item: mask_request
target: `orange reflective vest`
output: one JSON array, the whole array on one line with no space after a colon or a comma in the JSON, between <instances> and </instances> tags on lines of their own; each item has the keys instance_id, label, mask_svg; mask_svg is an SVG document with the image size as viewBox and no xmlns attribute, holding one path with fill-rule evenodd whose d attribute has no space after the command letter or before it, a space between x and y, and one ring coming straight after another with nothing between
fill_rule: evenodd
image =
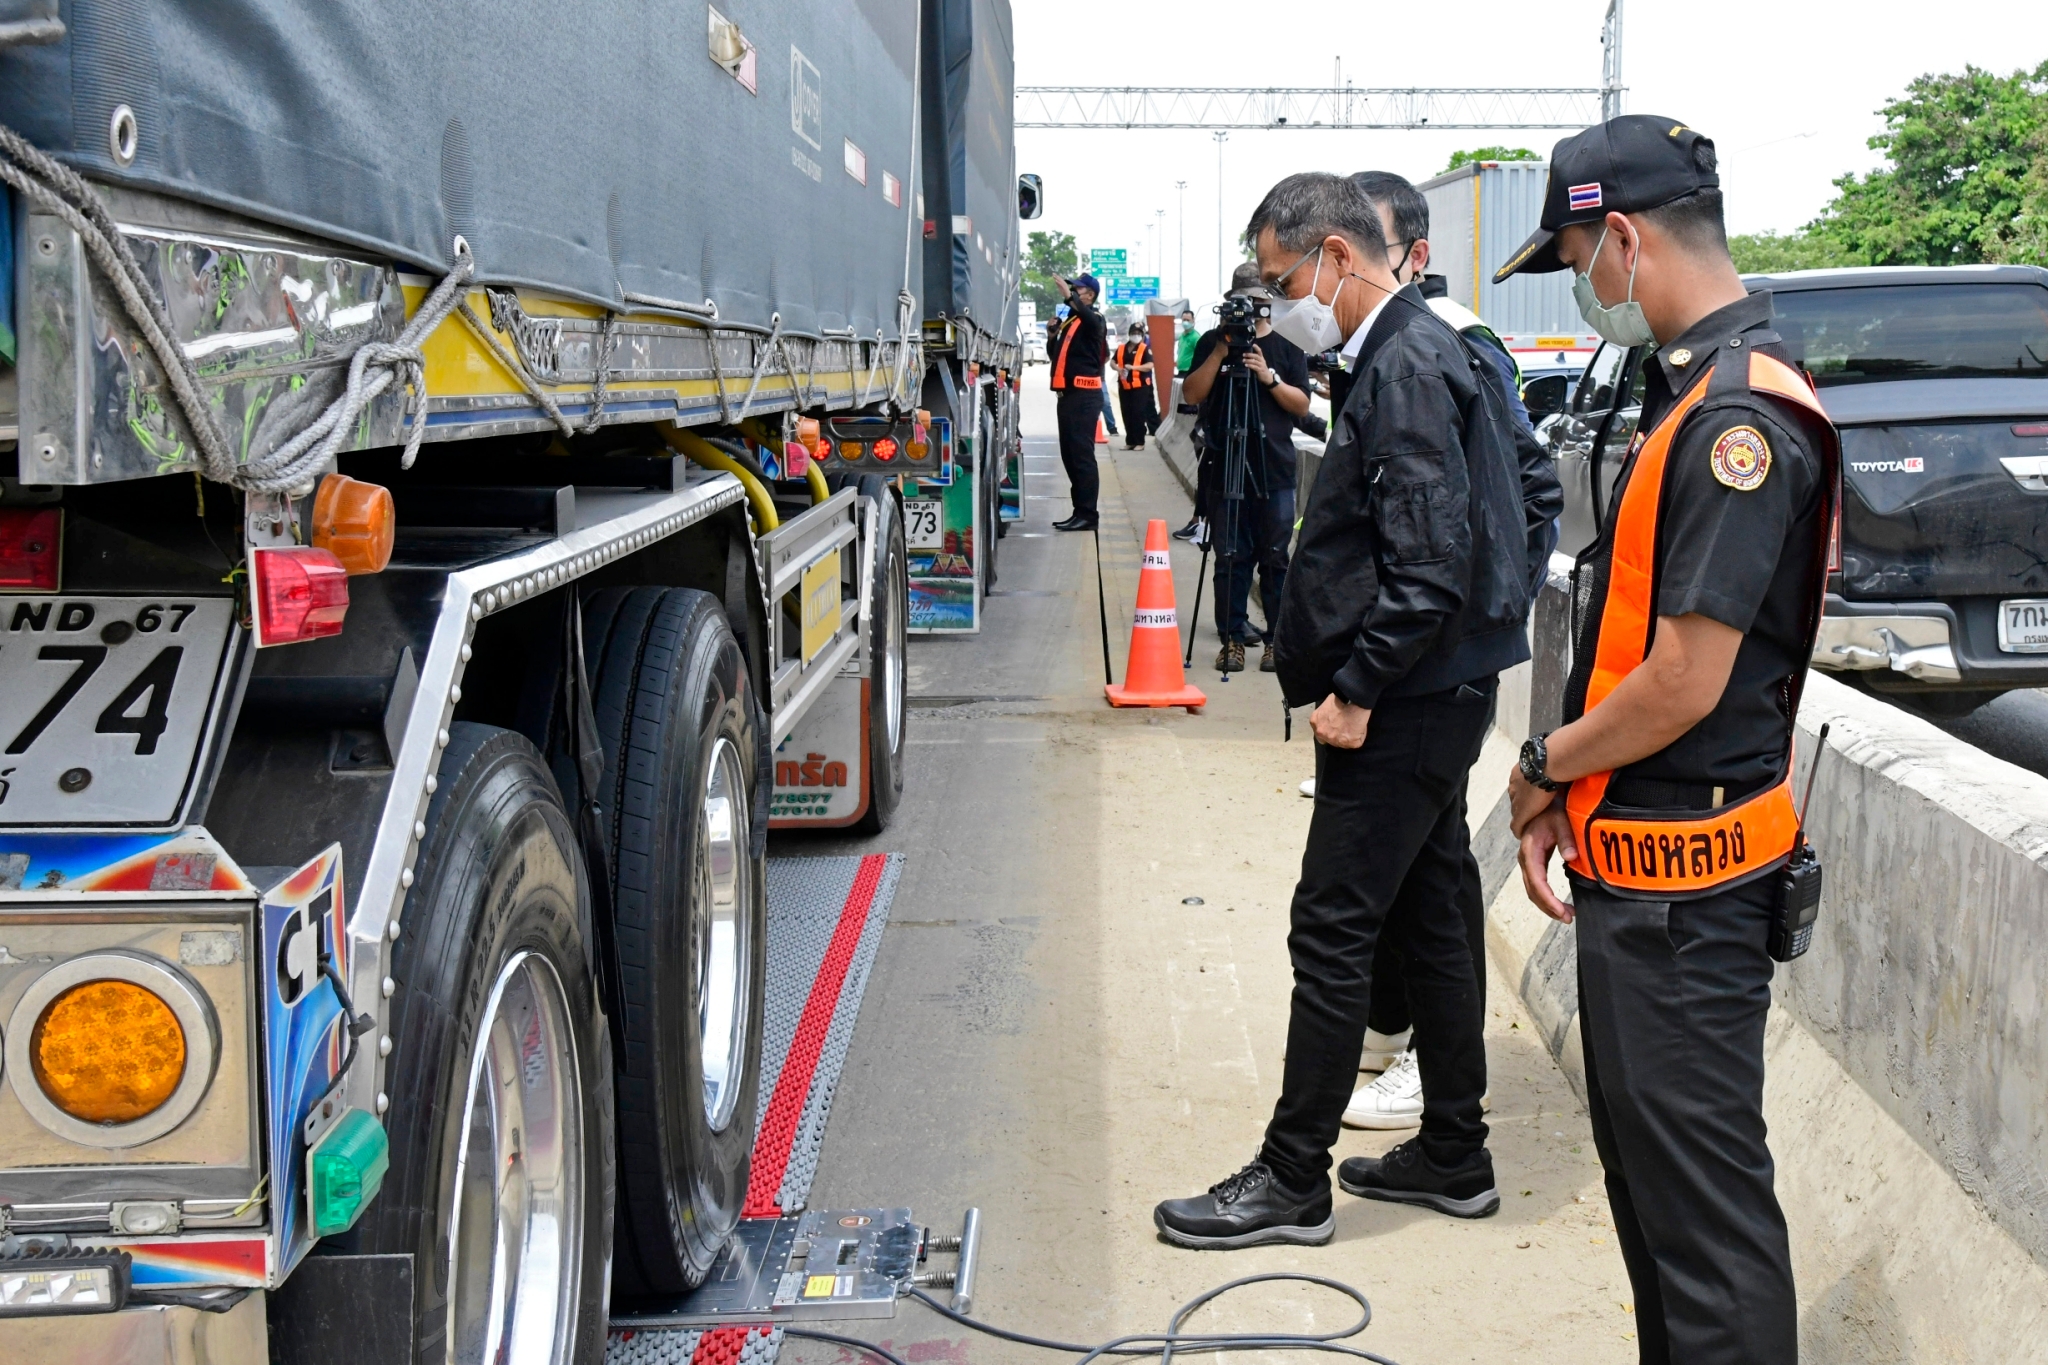
<instances>
[{"instance_id":1,"label":"orange reflective vest","mask_svg":"<svg viewBox=\"0 0 2048 1365\"><path fill-rule=\"evenodd\" d=\"M1150 362L1149 348L1143 340L1122 342L1117 350L1115 363L1121 368L1120 387L1125 390L1149 389L1152 379L1138 368Z\"/></svg>"},{"instance_id":2,"label":"orange reflective vest","mask_svg":"<svg viewBox=\"0 0 2048 1365\"><path fill-rule=\"evenodd\" d=\"M1565 805L1578 851L1571 870L1615 893L1658 899L1684 899L1721 890L1775 870L1796 849L1801 825L1791 789L1791 729L1823 605L1829 531L1833 517L1838 449L1828 424L1829 442L1823 451L1822 502L1806 645L1788 689L1787 741L1784 764L1775 784L1736 802L1705 812L1647 811L1613 807L1606 798L1612 771L1572 780ZM1669 451L1680 426L1708 394L1712 370L1694 383L1642 442L1627 473L1625 487L1606 535L1611 547L1604 604L1589 637L1577 643L1592 658L1583 708L1589 712L1647 657L1655 623L1654 596L1659 511ZM1748 357L1748 386L1801 406L1828 421L1806 377L1780 360L1752 351Z\"/></svg>"},{"instance_id":3,"label":"orange reflective vest","mask_svg":"<svg viewBox=\"0 0 2048 1365\"><path fill-rule=\"evenodd\" d=\"M1101 389L1104 384L1100 375L1067 375L1068 355L1073 338L1082 327L1077 317L1070 316L1062 328L1058 352L1049 386L1056 391L1071 387L1081 389Z\"/></svg>"}]
</instances>

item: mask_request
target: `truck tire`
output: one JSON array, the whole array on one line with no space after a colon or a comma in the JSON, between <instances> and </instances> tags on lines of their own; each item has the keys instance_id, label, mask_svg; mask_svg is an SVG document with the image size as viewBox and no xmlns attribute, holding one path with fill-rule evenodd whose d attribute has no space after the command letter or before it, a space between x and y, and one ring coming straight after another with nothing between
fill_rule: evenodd
<instances>
[{"instance_id":1,"label":"truck tire","mask_svg":"<svg viewBox=\"0 0 2048 1365\"><path fill-rule=\"evenodd\" d=\"M420 1365L497 1360L511 1324L552 1343L546 1361L595 1365L604 1359L614 1187L611 1047L597 990L588 891L576 837L546 765L525 737L495 727L461 722L451 725L393 955L392 1039L386 1083L391 1164L379 1196L342 1244L348 1251L410 1254L414 1259L414 1358ZM557 1219L533 1216L553 1205Z\"/></svg>"},{"instance_id":2,"label":"truck tire","mask_svg":"<svg viewBox=\"0 0 2048 1365\"><path fill-rule=\"evenodd\" d=\"M643 587L599 590L585 608L585 651L605 771L598 790L612 841L613 913L620 960L622 1067L617 1077L620 1205L613 1276L618 1296L631 1299L680 1293L701 1284L744 1210L757 1116L766 954L765 868L754 852L753 823L759 717L745 656L716 597L694 589Z\"/></svg>"},{"instance_id":3,"label":"truck tire","mask_svg":"<svg viewBox=\"0 0 2048 1365\"><path fill-rule=\"evenodd\" d=\"M870 475L861 481L860 493L877 503L879 530L872 543L872 588L868 646L872 662L868 717L868 807L855 828L862 834L877 834L886 829L903 796L907 703L907 552L902 512L888 479Z\"/></svg>"}]
</instances>

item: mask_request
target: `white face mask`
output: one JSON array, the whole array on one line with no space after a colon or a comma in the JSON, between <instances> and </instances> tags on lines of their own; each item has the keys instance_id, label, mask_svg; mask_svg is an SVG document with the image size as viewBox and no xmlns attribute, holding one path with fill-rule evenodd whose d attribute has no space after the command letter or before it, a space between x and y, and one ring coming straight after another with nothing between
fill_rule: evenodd
<instances>
[{"instance_id":1,"label":"white face mask","mask_svg":"<svg viewBox=\"0 0 2048 1365\"><path fill-rule=\"evenodd\" d=\"M1270 322L1274 332L1312 356L1341 345L1345 339L1341 326L1334 315L1333 306L1346 281L1341 279L1331 301L1325 304L1316 297L1315 285L1319 282L1322 247L1315 252L1317 262L1310 290L1305 297L1298 299L1276 298L1271 304ZM1291 274L1302 262L1298 262L1286 273Z\"/></svg>"},{"instance_id":2,"label":"white face mask","mask_svg":"<svg viewBox=\"0 0 2048 1365\"><path fill-rule=\"evenodd\" d=\"M1610 307L1600 303L1589 276L1609 232L1605 227L1586 273L1575 275L1572 286L1575 302L1588 325L1604 339L1618 346L1633 347L1652 344L1656 340L1639 303L1633 300L1634 264L1630 272L1627 301ZM1640 250L1635 264L1640 262Z\"/></svg>"}]
</instances>

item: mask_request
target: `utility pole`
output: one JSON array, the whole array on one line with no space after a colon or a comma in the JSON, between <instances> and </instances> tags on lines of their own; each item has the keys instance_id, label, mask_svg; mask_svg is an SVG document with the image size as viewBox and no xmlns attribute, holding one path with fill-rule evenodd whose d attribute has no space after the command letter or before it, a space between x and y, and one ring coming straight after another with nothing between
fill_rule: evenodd
<instances>
[{"instance_id":1,"label":"utility pole","mask_svg":"<svg viewBox=\"0 0 2048 1365\"><path fill-rule=\"evenodd\" d=\"M1179 242L1175 294L1181 297L1187 297L1185 282L1185 190L1187 181L1181 180L1176 182L1178 197L1177 219Z\"/></svg>"},{"instance_id":2,"label":"utility pole","mask_svg":"<svg viewBox=\"0 0 2048 1365\"><path fill-rule=\"evenodd\" d=\"M1623 0L1610 0L1602 29L1602 49L1601 115L1603 122L1621 116L1623 91L1622 74Z\"/></svg>"},{"instance_id":3,"label":"utility pole","mask_svg":"<svg viewBox=\"0 0 2048 1365\"><path fill-rule=\"evenodd\" d=\"M1224 214L1223 158L1224 145L1228 138L1228 132L1218 131L1213 134L1217 145L1218 162L1217 277L1219 294L1227 292L1227 277L1223 274Z\"/></svg>"},{"instance_id":4,"label":"utility pole","mask_svg":"<svg viewBox=\"0 0 2048 1365\"><path fill-rule=\"evenodd\" d=\"M1155 227L1153 273L1155 277L1163 277L1163 219L1165 210L1159 207L1155 212Z\"/></svg>"}]
</instances>

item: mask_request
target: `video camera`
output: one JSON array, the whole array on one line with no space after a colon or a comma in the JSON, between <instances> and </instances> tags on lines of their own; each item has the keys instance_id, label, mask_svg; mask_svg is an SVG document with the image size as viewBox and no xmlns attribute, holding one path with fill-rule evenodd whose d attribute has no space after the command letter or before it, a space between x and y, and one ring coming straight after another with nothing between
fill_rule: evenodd
<instances>
[{"instance_id":1,"label":"video camera","mask_svg":"<svg viewBox=\"0 0 2048 1365\"><path fill-rule=\"evenodd\" d=\"M1271 300L1259 297L1233 294L1226 295L1218 306L1219 329L1223 332L1232 360L1253 343L1259 321L1271 319Z\"/></svg>"}]
</instances>

